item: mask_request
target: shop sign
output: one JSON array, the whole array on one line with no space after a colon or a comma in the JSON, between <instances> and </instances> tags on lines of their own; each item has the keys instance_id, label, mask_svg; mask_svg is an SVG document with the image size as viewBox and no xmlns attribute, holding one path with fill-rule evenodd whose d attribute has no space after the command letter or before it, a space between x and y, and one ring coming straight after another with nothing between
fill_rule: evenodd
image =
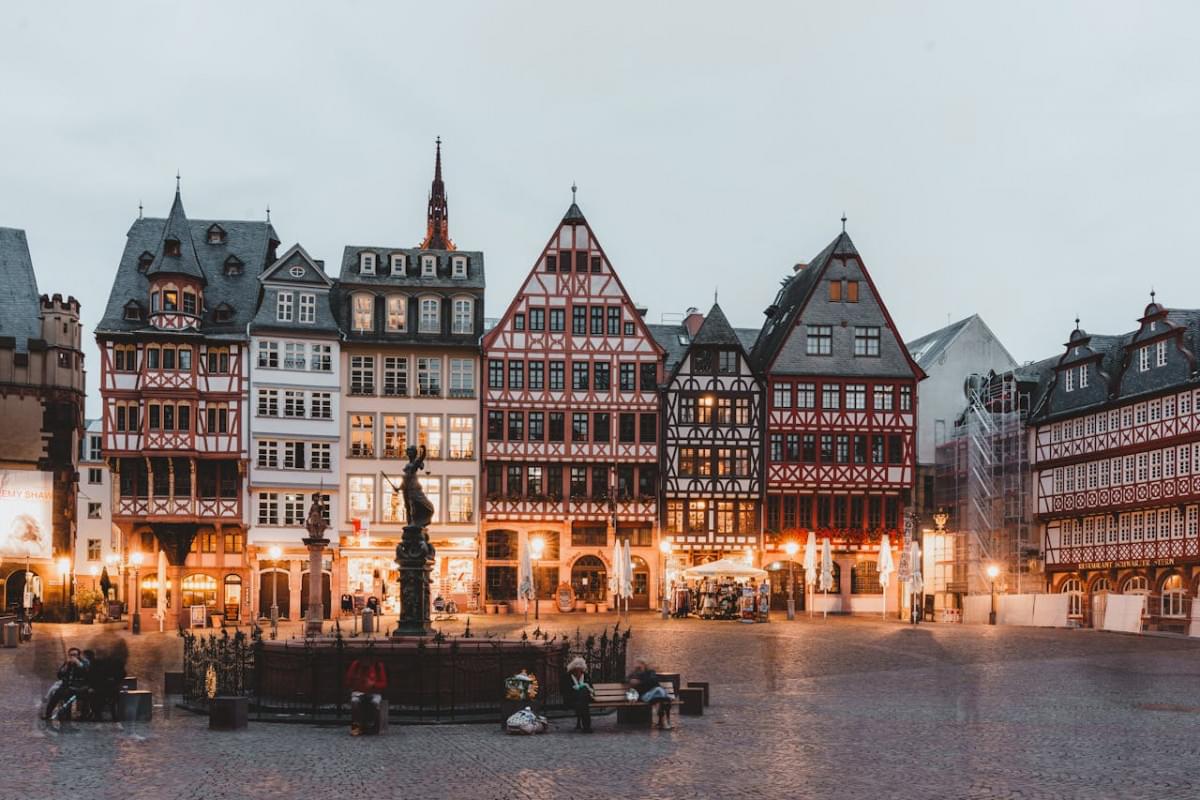
<instances>
[{"instance_id":1,"label":"shop sign","mask_svg":"<svg viewBox=\"0 0 1200 800\"><path fill-rule=\"evenodd\" d=\"M1131 568L1141 568L1155 566L1175 566L1175 559L1159 559L1139 559L1115 561L1083 562L1079 563L1078 568L1082 570L1095 570Z\"/></svg>"}]
</instances>

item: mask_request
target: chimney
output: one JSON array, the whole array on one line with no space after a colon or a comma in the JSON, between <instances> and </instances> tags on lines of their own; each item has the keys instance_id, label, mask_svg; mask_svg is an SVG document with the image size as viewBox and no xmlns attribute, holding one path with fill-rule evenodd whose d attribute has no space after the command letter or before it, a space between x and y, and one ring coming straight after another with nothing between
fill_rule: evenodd
<instances>
[{"instance_id":1,"label":"chimney","mask_svg":"<svg viewBox=\"0 0 1200 800\"><path fill-rule=\"evenodd\" d=\"M688 307L683 323L688 333L689 337L694 337L699 330L704 320L704 315L699 312L697 308L693 307Z\"/></svg>"},{"instance_id":2,"label":"chimney","mask_svg":"<svg viewBox=\"0 0 1200 800\"><path fill-rule=\"evenodd\" d=\"M807 267L806 263L800 262L802 263L796 263L793 267L793 272L798 273Z\"/></svg>"}]
</instances>

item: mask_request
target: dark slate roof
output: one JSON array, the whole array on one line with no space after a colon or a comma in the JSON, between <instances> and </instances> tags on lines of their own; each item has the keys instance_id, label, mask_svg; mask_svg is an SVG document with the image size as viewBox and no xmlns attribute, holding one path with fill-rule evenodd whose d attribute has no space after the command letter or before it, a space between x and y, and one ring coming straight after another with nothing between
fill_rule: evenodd
<instances>
[{"instance_id":1,"label":"dark slate roof","mask_svg":"<svg viewBox=\"0 0 1200 800\"><path fill-rule=\"evenodd\" d=\"M676 324L647 324L647 327L657 343L665 350L665 374L669 376L683 359L690 345L690 339L687 334L687 328L681 323Z\"/></svg>"},{"instance_id":2,"label":"dark slate roof","mask_svg":"<svg viewBox=\"0 0 1200 800\"><path fill-rule=\"evenodd\" d=\"M1144 329L1140 328L1120 335L1090 335L1079 329L1073 331L1064 353L1018 368L1018 376L1038 380L1038 395L1031 405L1031 422L1042 423L1101 408L1108 404L1188 386L1200 385L1200 370L1186 367L1177 360L1169 363L1166 368L1153 368L1144 373L1135 373L1136 367L1123 368L1127 352L1131 346L1136 348ZM1070 395L1054 391L1058 368L1092 359L1099 355L1099 377L1104 391L1083 393L1078 388ZM1183 328L1182 339L1184 347L1193 355L1200 353L1200 309L1173 309L1166 312L1165 318L1173 327ZM1076 355L1072 350L1077 344L1082 352ZM1153 311L1148 307L1147 316Z\"/></svg>"},{"instance_id":3,"label":"dark slate roof","mask_svg":"<svg viewBox=\"0 0 1200 800\"><path fill-rule=\"evenodd\" d=\"M180 192L177 188L171 209L162 233L162 240L155 254L154 260L147 270L147 275L166 274L178 274L196 278L202 282L206 280L206 276L200 264L190 227L183 208ZM164 244L169 238L180 242L180 252L178 256L166 255ZM209 226L205 226L201 241L207 241L206 233Z\"/></svg>"},{"instance_id":4,"label":"dark slate roof","mask_svg":"<svg viewBox=\"0 0 1200 800\"><path fill-rule=\"evenodd\" d=\"M485 289L484 257L482 251L446 250L428 250L417 248L374 246L345 246L338 283L405 289ZM365 252L376 254L376 274L372 276L359 274L360 254ZM453 256L467 256L467 276L464 280L451 278L451 260ZM437 259L437 277L421 277L420 259L421 255L434 255ZM390 259L391 254L406 254L406 276L391 276Z\"/></svg>"},{"instance_id":5,"label":"dark slate roof","mask_svg":"<svg viewBox=\"0 0 1200 800\"><path fill-rule=\"evenodd\" d=\"M264 287L257 312L250 324L251 333L263 333L272 331L319 336L337 336L339 327L332 308L332 282L324 272L323 262L314 259L297 243L291 247L260 275L259 279ZM292 291L297 295L293 305L293 321L280 323L277 318L276 293L281 290ZM305 291L316 294L315 320L312 324L299 322L299 293ZM291 268L302 267L305 274L298 276L291 275Z\"/></svg>"},{"instance_id":6,"label":"dark slate roof","mask_svg":"<svg viewBox=\"0 0 1200 800\"><path fill-rule=\"evenodd\" d=\"M756 340L760 332L760 329L754 328L736 328L735 332L740 343L744 351L749 354L752 350Z\"/></svg>"},{"instance_id":7,"label":"dark slate roof","mask_svg":"<svg viewBox=\"0 0 1200 800\"><path fill-rule=\"evenodd\" d=\"M768 317L757 337L751 352L751 360L757 370L765 370L775 355L783 345L795 323L796 316L805 305L819 281L819 277L829 259L835 255L859 255L847 233L842 232L803 269L786 278L773 303L767 310Z\"/></svg>"},{"instance_id":8,"label":"dark slate roof","mask_svg":"<svg viewBox=\"0 0 1200 800\"><path fill-rule=\"evenodd\" d=\"M960 333L973 321L978 319L978 315L972 315L933 332L920 337L906 344L913 359L924 369L934 362L947 348L955 338Z\"/></svg>"},{"instance_id":9,"label":"dark slate roof","mask_svg":"<svg viewBox=\"0 0 1200 800\"><path fill-rule=\"evenodd\" d=\"M719 304L715 303L703 321L693 340L693 344L706 345L729 345L741 347L741 343Z\"/></svg>"},{"instance_id":10,"label":"dark slate roof","mask_svg":"<svg viewBox=\"0 0 1200 800\"><path fill-rule=\"evenodd\" d=\"M193 241L199 242L194 251L199 265L207 280L204 290L205 310L200 332L212 335L244 338L247 324L256 314L259 288L257 277L265 268L279 237L270 222L261 221L193 220L187 223ZM149 308L148 277L138 272L138 259L143 252L159 254L167 220L162 218L142 218L135 220L128 232L125 247L115 275L103 317L96 328L97 334L156 330L146 320L130 321L123 319L123 309L131 300ZM225 275L224 262L232 255L245 264L241 275ZM227 234L221 243L209 244L205 234L215 221ZM216 323L213 312L224 303L235 311L228 321Z\"/></svg>"},{"instance_id":11,"label":"dark slate roof","mask_svg":"<svg viewBox=\"0 0 1200 800\"><path fill-rule=\"evenodd\" d=\"M0 337L12 338L17 351L27 351L29 339L42 339L40 296L25 233L22 229L0 227Z\"/></svg>"},{"instance_id":12,"label":"dark slate roof","mask_svg":"<svg viewBox=\"0 0 1200 800\"><path fill-rule=\"evenodd\" d=\"M562 222L567 223L586 223L586 220L579 206L573 201L564 216Z\"/></svg>"}]
</instances>

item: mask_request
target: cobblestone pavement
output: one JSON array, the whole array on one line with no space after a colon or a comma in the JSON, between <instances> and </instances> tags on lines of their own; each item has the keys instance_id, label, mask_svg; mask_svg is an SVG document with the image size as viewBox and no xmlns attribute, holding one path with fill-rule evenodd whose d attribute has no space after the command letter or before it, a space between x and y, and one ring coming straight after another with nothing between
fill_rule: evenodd
<instances>
[{"instance_id":1,"label":"cobblestone pavement","mask_svg":"<svg viewBox=\"0 0 1200 800\"><path fill-rule=\"evenodd\" d=\"M564 721L549 736L506 737L489 725L393 726L385 738L351 738L344 729L257 723L241 733L209 733L204 718L160 706L152 723L133 726L82 723L60 730L36 722L36 706L66 643L128 634L83 626L39 626L32 646L0 651L0 798L264 798L268 797L461 798L757 797L834 798L1194 798L1200 795L1200 641L1076 631L927 625L916 627L861 618L806 619L765 625L669 620L634 614L631 655L643 654L690 679L712 682L712 703L702 718L678 718L675 732L619 729L611 718L597 720L597 736L575 736ZM131 669L161 697L161 673L179 663L180 641L171 634L148 633L131 640ZM599 629L611 616L542 620L546 630ZM520 630L517 617L497 627Z\"/></svg>"}]
</instances>

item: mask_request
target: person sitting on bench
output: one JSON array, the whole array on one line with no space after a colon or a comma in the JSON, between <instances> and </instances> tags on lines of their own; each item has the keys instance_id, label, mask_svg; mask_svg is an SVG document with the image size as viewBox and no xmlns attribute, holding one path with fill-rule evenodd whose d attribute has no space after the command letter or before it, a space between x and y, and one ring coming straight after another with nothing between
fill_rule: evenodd
<instances>
[{"instance_id":1,"label":"person sitting on bench","mask_svg":"<svg viewBox=\"0 0 1200 800\"><path fill-rule=\"evenodd\" d=\"M576 657L568 665L568 674L570 681L568 688L568 702L574 708L576 716L576 729L584 733L592 733L590 710L590 705L594 698L594 691L586 674L586 661L581 657Z\"/></svg>"},{"instance_id":2,"label":"person sitting on bench","mask_svg":"<svg viewBox=\"0 0 1200 800\"><path fill-rule=\"evenodd\" d=\"M648 661L643 658L639 658L635 660L635 669L628 679L629 684L638 691L640 700L657 709L657 726L662 729L668 730L672 728L670 717L671 702L667 691L661 686L656 671L650 667Z\"/></svg>"}]
</instances>

